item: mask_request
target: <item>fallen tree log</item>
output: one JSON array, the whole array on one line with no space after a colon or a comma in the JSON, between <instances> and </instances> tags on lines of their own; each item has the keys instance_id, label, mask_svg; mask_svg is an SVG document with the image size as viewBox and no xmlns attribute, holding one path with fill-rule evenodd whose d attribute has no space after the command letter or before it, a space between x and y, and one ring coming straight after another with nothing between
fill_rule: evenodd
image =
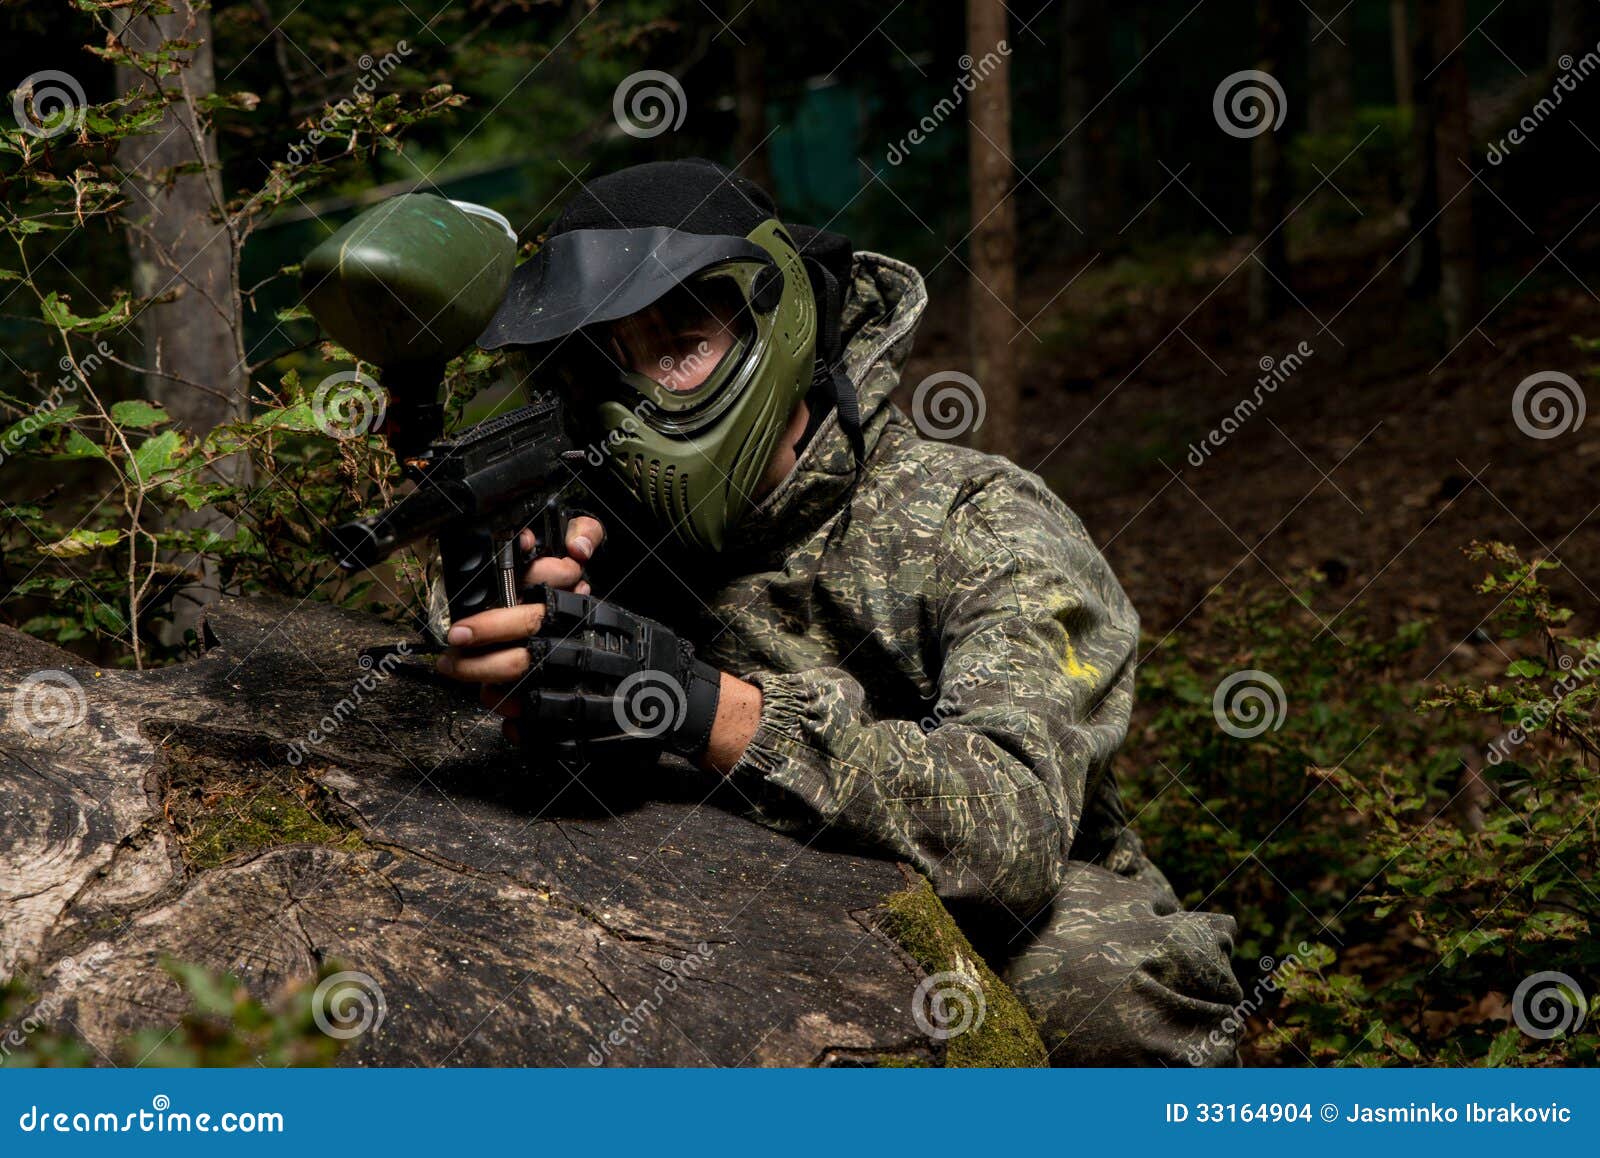
<instances>
[{"instance_id":1,"label":"fallen tree log","mask_svg":"<svg viewBox=\"0 0 1600 1158\"><path fill-rule=\"evenodd\" d=\"M206 655L192 662L141 673L87 669L71 655L3 627L0 631L0 980L19 978L89 1046L107 1057L130 1032L178 1024L189 1002L162 960L229 972L260 996L337 968L352 978L328 1016L345 1065L586 1065L1030 1064L1043 1056L1037 1037L1010 992L982 965L921 879L902 866L774 834L724 807L715 784L685 764L653 769L648 781L529 767L467 691L435 677L428 658L405 653L399 628L315 603L228 599L208 614ZM929 936L905 937L906 920L922 922ZM952 1009L968 1023L953 1037Z\"/></svg>"}]
</instances>

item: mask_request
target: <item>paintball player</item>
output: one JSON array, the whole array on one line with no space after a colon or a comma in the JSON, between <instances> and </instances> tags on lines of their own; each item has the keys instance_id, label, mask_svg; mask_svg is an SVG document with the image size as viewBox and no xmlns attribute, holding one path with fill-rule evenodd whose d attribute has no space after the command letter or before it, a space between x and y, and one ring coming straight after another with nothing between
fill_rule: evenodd
<instances>
[{"instance_id":1,"label":"paintball player","mask_svg":"<svg viewBox=\"0 0 1600 1158\"><path fill-rule=\"evenodd\" d=\"M480 345L514 350L534 383L562 391L602 463L590 515L570 520L564 558L539 558L527 576L530 602L454 623L440 671L483 688L513 739L584 767L630 746L651 758L668 749L725 778L762 822L804 834L826 829L860 848L906 860L924 874L1034 1018L1056 1065L1233 1063L1232 918L1184 910L1128 823L1111 761L1130 724L1138 616L1077 517L1035 476L1000 458L925 438L890 401L927 296L920 274L898 260L853 249L843 237L781 222L767 193L716 164L695 160L639 165L588 183L561 212L541 250L518 270ZM629 726L627 698L653 685L671 711L652 726Z\"/></svg>"}]
</instances>

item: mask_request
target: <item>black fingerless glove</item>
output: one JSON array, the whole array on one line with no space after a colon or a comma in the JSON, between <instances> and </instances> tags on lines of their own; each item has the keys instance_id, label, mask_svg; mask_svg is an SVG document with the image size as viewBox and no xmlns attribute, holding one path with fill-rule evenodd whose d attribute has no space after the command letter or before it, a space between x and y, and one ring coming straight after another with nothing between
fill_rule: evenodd
<instances>
[{"instance_id":1,"label":"black fingerless glove","mask_svg":"<svg viewBox=\"0 0 1600 1158\"><path fill-rule=\"evenodd\" d=\"M528 639L530 669L517 686L525 701L519 724L524 749L589 762L614 753L655 758L663 749L694 760L708 744L720 697L720 672L694 657L692 646L664 625L602 600L544 586L541 593L546 612L538 634Z\"/></svg>"}]
</instances>

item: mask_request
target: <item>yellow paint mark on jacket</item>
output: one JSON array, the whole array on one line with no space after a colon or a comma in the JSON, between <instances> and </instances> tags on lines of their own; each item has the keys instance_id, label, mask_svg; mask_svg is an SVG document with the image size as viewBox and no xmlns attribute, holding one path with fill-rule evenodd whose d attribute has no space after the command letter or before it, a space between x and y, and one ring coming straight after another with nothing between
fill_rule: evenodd
<instances>
[{"instance_id":1,"label":"yellow paint mark on jacket","mask_svg":"<svg viewBox=\"0 0 1600 1158\"><path fill-rule=\"evenodd\" d=\"M1100 669L1091 663L1083 663L1078 657L1072 643L1068 640L1065 646L1065 654L1061 664L1061 670L1069 679L1098 683L1101 678Z\"/></svg>"}]
</instances>

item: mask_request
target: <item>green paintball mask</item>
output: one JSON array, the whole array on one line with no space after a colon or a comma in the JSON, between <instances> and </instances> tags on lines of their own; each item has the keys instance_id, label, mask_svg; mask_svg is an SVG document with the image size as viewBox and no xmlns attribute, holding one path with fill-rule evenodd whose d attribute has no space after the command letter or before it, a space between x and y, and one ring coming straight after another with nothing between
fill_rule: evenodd
<instances>
[{"instance_id":1,"label":"green paintball mask","mask_svg":"<svg viewBox=\"0 0 1600 1158\"><path fill-rule=\"evenodd\" d=\"M605 468L663 534L694 550L718 553L756 502L756 490L796 406L813 387L818 349L818 305L794 237L776 218L767 218L745 236L693 233L664 227L579 229L554 235L514 275L500 310L478 341L483 348L522 347L533 382L554 384L568 399L588 438L590 465Z\"/></svg>"}]
</instances>

